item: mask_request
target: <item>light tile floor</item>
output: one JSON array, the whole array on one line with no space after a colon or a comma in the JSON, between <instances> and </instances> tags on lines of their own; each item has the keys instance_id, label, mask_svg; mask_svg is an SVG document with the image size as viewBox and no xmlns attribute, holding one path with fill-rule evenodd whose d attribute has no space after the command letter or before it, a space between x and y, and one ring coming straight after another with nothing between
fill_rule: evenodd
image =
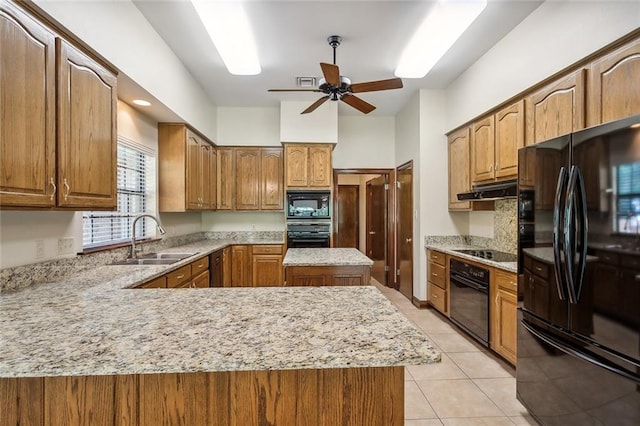
<instances>
[{"instance_id":1,"label":"light tile floor","mask_svg":"<svg viewBox=\"0 0 640 426\"><path fill-rule=\"evenodd\" d=\"M399 292L375 283L381 292L410 320L429 337L434 346L442 353L442 363L417 366L410 366L405 369L405 426L472 426L537 425L536 421L531 417L516 398L515 369L466 335L444 317L431 309L418 309Z\"/></svg>"}]
</instances>

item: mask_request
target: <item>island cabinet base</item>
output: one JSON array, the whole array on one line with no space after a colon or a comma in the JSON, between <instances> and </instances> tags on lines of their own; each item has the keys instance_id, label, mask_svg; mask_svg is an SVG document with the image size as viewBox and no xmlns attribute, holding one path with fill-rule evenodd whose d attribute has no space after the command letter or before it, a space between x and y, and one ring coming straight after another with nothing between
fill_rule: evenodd
<instances>
[{"instance_id":1,"label":"island cabinet base","mask_svg":"<svg viewBox=\"0 0 640 426\"><path fill-rule=\"evenodd\" d=\"M127 375L27 378L0 378L0 425L177 425L202 426L219 425L243 426L256 425L325 425L400 426L404 424L404 367L369 367L360 368L214 372Z\"/></svg>"},{"instance_id":2,"label":"island cabinet base","mask_svg":"<svg viewBox=\"0 0 640 426\"><path fill-rule=\"evenodd\" d=\"M371 280L371 266L287 266L285 269L285 286L348 286L369 285Z\"/></svg>"}]
</instances>

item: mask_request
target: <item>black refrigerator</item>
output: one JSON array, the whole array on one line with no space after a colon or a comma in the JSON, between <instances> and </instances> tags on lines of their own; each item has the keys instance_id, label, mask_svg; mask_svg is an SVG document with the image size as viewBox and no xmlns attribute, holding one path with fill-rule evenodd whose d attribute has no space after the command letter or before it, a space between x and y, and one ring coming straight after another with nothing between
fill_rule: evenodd
<instances>
[{"instance_id":1,"label":"black refrigerator","mask_svg":"<svg viewBox=\"0 0 640 426\"><path fill-rule=\"evenodd\" d=\"M521 196L518 215L521 225L527 225L526 232L519 232L519 300L516 380L517 398L542 425L640 425L640 114L523 148L519 151L519 189Z\"/></svg>"}]
</instances>

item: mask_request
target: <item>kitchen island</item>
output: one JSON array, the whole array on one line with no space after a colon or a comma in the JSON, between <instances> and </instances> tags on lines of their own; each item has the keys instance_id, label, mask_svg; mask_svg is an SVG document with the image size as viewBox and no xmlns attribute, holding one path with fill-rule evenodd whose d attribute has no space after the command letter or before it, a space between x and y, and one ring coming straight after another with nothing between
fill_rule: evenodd
<instances>
[{"instance_id":1,"label":"kitchen island","mask_svg":"<svg viewBox=\"0 0 640 426\"><path fill-rule=\"evenodd\" d=\"M369 285L371 276L371 266L374 262L355 248L289 248L286 253L283 263L286 286L340 286Z\"/></svg>"},{"instance_id":2,"label":"kitchen island","mask_svg":"<svg viewBox=\"0 0 640 426\"><path fill-rule=\"evenodd\" d=\"M6 424L184 424L195 425L322 424L403 425L403 365L437 362L440 356L424 336L373 286L351 287L232 288L132 290L133 285L159 272L157 266L102 266L60 282L32 286L0 295L0 411Z\"/></svg>"}]
</instances>

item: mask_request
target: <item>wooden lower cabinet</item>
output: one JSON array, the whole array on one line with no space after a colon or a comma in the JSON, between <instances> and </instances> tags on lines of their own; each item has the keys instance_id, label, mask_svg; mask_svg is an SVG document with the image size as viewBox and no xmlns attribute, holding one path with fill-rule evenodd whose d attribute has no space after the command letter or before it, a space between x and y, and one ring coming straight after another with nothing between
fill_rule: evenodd
<instances>
[{"instance_id":1,"label":"wooden lower cabinet","mask_svg":"<svg viewBox=\"0 0 640 426\"><path fill-rule=\"evenodd\" d=\"M446 255L441 252L429 249L427 254L428 260L428 296L429 304L446 316L449 316L449 283L447 269L448 260Z\"/></svg>"},{"instance_id":2,"label":"wooden lower cabinet","mask_svg":"<svg viewBox=\"0 0 640 426\"><path fill-rule=\"evenodd\" d=\"M252 285L256 287L284 286L284 278L282 262L283 260L282 245L254 245L252 248L252 259L251 263Z\"/></svg>"},{"instance_id":3,"label":"wooden lower cabinet","mask_svg":"<svg viewBox=\"0 0 640 426\"><path fill-rule=\"evenodd\" d=\"M235 245L231 247L231 287L252 287L251 274L251 246L247 245Z\"/></svg>"},{"instance_id":4,"label":"wooden lower cabinet","mask_svg":"<svg viewBox=\"0 0 640 426\"><path fill-rule=\"evenodd\" d=\"M166 288L167 286L167 280L166 276L161 276L136 287L137 288L149 289L152 288Z\"/></svg>"},{"instance_id":5,"label":"wooden lower cabinet","mask_svg":"<svg viewBox=\"0 0 640 426\"><path fill-rule=\"evenodd\" d=\"M210 287L211 281L209 267L209 256L204 256L196 260L175 270L171 271L164 275L137 286L136 288L142 289L159 288L201 288Z\"/></svg>"},{"instance_id":6,"label":"wooden lower cabinet","mask_svg":"<svg viewBox=\"0 0 640 426\"><path fill-rule=\"evenodd\" d=\"M224 287L224 250L218 250L210 255L210 265L211 283L211 287Z\"/></svg>"},{"instance_id":7,"label":"wooden lower cabinet","mask_svg":"<svg viewBox=\"0 0 640 426\"><path fill-rule=\"evenodd\" d=\"M285 286L348 286L369 285L371 280L371 266L290 266L285 268Z\"/></svg>"},{"instance_id":8,"label":"wooden lower cabinet","mask_svg":"<svg viewBox=\"0 0 640 426\"><path fill-rule=\"evenodd\" d=\"M516 274L508 273L498 269L494 269L494 279L493 284L490 289L491 304L490 315L490 342L491 348L510 362L515 365L516 361L517 321L517 279Z\"/></svg>"},{"instance_id":9,"label":"wooden lower cabinet","mask_svg":"<svg viewBox=\"0 0 640 426\"><path fill-rule=\"evenodd\" d=\"M0 423L10 425L149 425L184 425L197 426L224 425L235 426L258 425L337 425L400 426L404 424L404 367L364 367L362 368L208 372L128 375L27 378L0 378L0 409L3 414Z\"/></svg>"}]
</instances>

